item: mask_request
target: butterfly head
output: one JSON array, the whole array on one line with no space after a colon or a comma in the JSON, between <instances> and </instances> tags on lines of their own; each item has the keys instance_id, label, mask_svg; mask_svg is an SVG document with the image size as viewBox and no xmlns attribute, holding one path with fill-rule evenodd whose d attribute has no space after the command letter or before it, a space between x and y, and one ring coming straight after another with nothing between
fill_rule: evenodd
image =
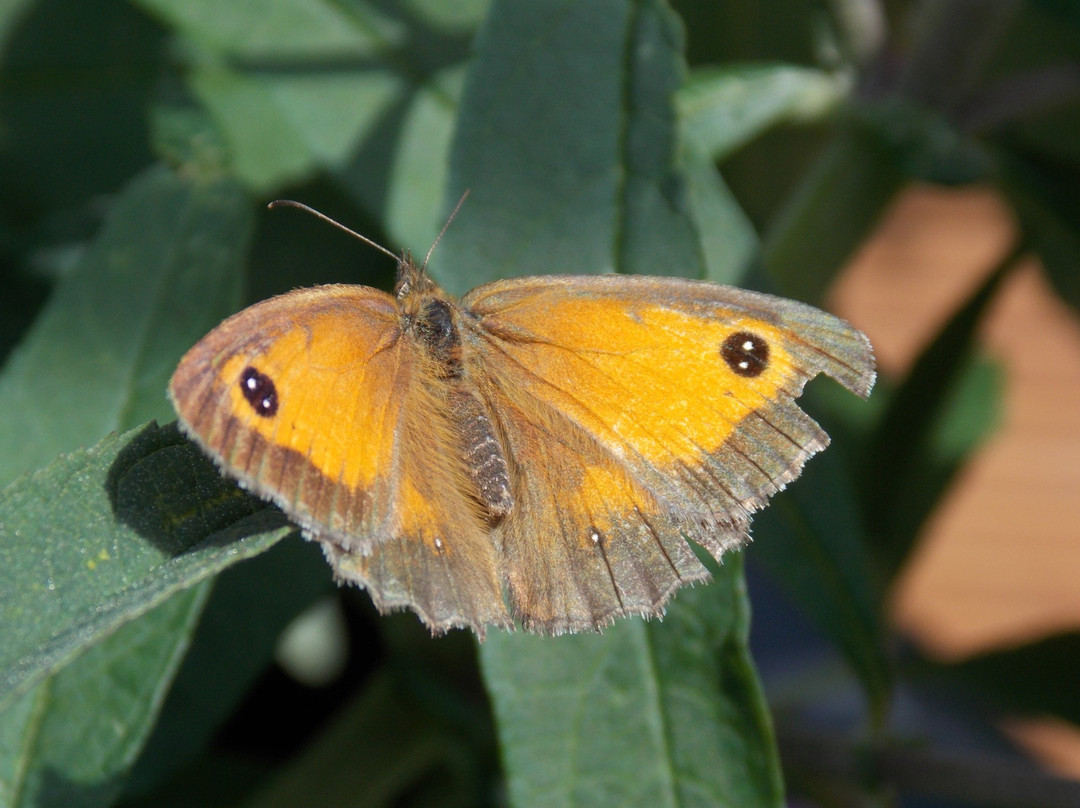
<instances>
[{"instance_id":1,"label":"butterfly head","mask_svg":"<svg viewBox=\"0 0 1080 808\"><path fill-rule=\"evenodd\" d=\"M417 266L410 253L405 250L397 260L397 269L394 296L402 305L410 298L418 298L434 294L442 297L441 289L427 274L424 266Z\"/></svg>"}]
</instances>

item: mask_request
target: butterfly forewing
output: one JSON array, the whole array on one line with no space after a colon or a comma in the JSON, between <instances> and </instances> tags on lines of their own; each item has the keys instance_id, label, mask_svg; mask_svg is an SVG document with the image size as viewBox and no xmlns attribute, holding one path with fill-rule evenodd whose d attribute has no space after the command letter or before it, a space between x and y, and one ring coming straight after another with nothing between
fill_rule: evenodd
<instances>
[{"instance_id":1,"label":"butterfly forewing","mask_svg":"<svg viewBox=\"0 0 1080 808\"><path fill-rule=\"evenodd\" d=\"M185 430L230 474L252 490L275 501L303 527L336 536L341 542L370 543L384 533L389 516L381 486L393 453L393 425L404 400L395 341L396 305L386 293L357 286L327 286L280 296L251 307L228 319L187 353L175 372L168 389ZM366 440L356 441L357 429L366 434Z\"/></svg>"},{"instance_id":2,"label":"butterfly forewing","mask_svg":"<svg viewBox=\"0 0 1080 808\"><path fill-rule=\"evenodd\" d=\"M484 368L492 369L538 409L559 412L582 428L671 509L690 518L739 521L797 473L804 459L827 443L826 435L792 402L808 379L824 371L862 395L873 382L873 360L866 338L839 319L802 304L701 282L620 276L509 280L480 287L462 301L476 324L474 346Z\"/></svg>"}]
</instances>

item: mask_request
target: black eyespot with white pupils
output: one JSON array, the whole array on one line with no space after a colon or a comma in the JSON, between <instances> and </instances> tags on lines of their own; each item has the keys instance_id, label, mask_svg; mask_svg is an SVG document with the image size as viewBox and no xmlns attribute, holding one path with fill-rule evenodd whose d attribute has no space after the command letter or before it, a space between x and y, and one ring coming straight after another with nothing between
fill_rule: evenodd
<instances>
[{"instance_id":1,"label":"black eyespot with white pupils","mask_svg":"<svg viewBox=\"0 0 1080 808\"><path fill-rule=\"evenodd\" d=\"M271 417L275 415L278 409L279 402L276 387L271 379L257 370L253 367L249 366L244 369L240 377L239 383L244 396L257 415L265 417Z\"/></svg>"},{"instance_id":2,"label":"black eyespot with white pupils","mask_svg":"<svg viewBox=\"0 0 1080 808\"><path fill-rule=\"evenodd\" d=\"M720 348L720 354L730 369L738 375L746 377L756 377L763 373L768 366L770 353L768 342L762 337L747 331L740 331L732 334L723 341Z\"/></svg>"}]
</instances>

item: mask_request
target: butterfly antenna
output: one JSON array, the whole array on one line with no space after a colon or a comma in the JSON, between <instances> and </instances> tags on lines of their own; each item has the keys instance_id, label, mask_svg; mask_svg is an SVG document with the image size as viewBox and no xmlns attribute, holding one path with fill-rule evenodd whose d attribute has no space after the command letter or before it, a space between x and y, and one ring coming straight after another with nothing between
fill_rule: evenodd
<instances>
[{"instance_id":1,"label":"butterfly antenna","mask_svg":"<svg viewBox=\"0 0 1080 808\"><path fill-rule=\"evenodd\" d=\"M421 271L425 270L428 262L436 247L441 240L463 204L469 195L469 189L466 189L452 211L443 227L429 249L422 264Z\"/></svg>"},{"instance_id":2,"label":"butterfly antenna","mask_svg":"<svg viewBox=\"0 0 1080 808\"><path fill-rule=\"evenodd\" d=\"M387 255L396 261L400 261L401 257L369 238L355 231L306 204L291 199L278 199L269 203L267 207L271 209L288 206L302 210L328 223Z\"/></svg>"}]
</instances>

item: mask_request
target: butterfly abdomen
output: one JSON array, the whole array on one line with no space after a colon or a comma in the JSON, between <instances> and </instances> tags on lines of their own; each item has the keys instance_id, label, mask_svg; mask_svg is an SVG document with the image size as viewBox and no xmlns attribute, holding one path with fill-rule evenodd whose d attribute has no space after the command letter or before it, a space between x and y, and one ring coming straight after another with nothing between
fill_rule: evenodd
<instances>
[{"instance_id":1,"label":"butterfly abdomen","mask_svg":"<svg viewBox=\"0 0 1080 808\"><path fill-rule=\"evenodd\" d=\"M454 420L459 426L460 444L464 461L478 498L495 521L509 514L514 504L508 462L492 421L481 401L471 392L463 390L455 393L453 403Z\"/></svg>"}]
</instances>

